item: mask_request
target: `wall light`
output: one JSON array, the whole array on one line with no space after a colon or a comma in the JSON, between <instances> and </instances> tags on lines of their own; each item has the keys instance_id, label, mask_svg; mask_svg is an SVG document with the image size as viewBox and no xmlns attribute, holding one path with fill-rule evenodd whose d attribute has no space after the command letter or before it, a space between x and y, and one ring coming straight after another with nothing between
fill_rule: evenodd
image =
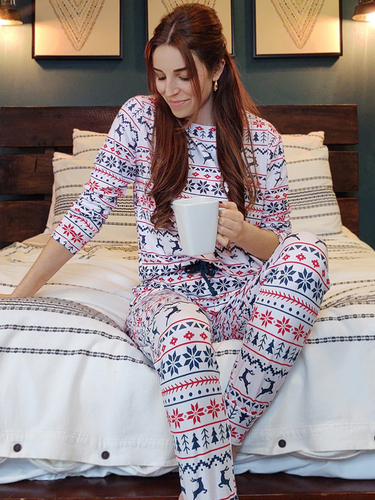
<instances>
[{"instance_id":1,"label":"wall light","mask_svg":"<svg viewBox=\"0 0 375 500\"><path fill-rule=\"evenodd\" d=\"M375 25L375 0L360 0L358 5L356 6L354 14L352 19L358 21L365 21L370 22Z\"/></svg>"},{"instance_id":2,"label":"wall light","mask_svg":"<svg viewBox=\"0 0 375 500\"><path fill-rule=\"evenodd\" d=\"M22 25L23 24L19 13L16 9L16 5L15 0L1 0L0 5L0 26Z\"/></svg>"}]
</instances>

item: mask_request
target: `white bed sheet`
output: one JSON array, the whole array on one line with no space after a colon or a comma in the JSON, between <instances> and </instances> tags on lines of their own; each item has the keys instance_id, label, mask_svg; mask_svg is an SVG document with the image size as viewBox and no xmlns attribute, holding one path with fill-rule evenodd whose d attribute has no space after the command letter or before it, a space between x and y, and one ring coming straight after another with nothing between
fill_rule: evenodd
<instances>
[{"instance_id":1,"label":"white bed sheet","mask_svg":"<svg viewBox=\"0 0 375 500\"><path fill-rule=\"evenodd\" d=\"M122 332L131 296L131 289L138 281L135 246L109 248L89 244L63 268L36 297L1 310L0 341L0 375L6 382L0 390L3 408L0 412L0 482L11 482L26 478L55 479L71 475L102 476L113 472L126 475L158 475L173 469L175 465L172 443L163 410L155 371ZM235 465L237 474L247 470L260 473L283 471L301 475L320 475L353 478L375 478L375 386L375 252L345 229L342 234L329 239L331 290L326 296L314 330L286 382L271 407L254 426L246 439ZM47 236L42 235L21 244L16 244L0 252L0 292L9 292L36 258ZM228 341L216 346L223 387L239 346L238 341ZM34 324L30 325L30 308L39 309L32 314ZM147 400L149 404L146 413L140 402ZM141 385L135 388L134 379Z\"/></svg>"}]
</instances>

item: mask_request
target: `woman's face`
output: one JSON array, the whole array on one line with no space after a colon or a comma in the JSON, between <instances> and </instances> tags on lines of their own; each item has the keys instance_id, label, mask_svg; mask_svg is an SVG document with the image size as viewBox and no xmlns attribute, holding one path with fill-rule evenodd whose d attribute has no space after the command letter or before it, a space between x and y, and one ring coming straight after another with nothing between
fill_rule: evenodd
<instances>
[{"instance_id":1,"label":"woman's face","mask_svg":"<svg viewBox=\"0 0 375 500\"><path fill-rule=\"evenodd\" d=\"M214 125L212 109L212 95L213 79L218 79L218 70L213 73L209 73L206 67L193 52L192 56L195 62L200 84L201 94L201 104L195 94L192 80L188 78L188 74L185 62L180 52L176 47L169 45L161 45L155 49L153 56L153 62L156 86L157 90L165 100L169 106L173 114L179 119L195 116L194 121L203 125ZM221 74L224 64L223 62L219 75Z\"/></svg>"}]
</instances>

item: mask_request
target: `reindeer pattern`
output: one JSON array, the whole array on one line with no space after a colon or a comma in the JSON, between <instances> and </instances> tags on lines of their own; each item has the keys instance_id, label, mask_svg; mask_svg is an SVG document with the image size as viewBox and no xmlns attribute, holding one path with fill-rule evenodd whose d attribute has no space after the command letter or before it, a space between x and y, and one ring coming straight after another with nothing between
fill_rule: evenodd
<instances>
[{"instance_id":1,"label":"reindeer pattern","mask_svg":"<svg viewBox=\"0 0 375 500\"><path fill-rule=\"evenodd\" d=\"M215 274L209 277L211 288L200 274L191 275L184 269L197 260L184 255L174 221L168 230L156 230L150 220L156 204L147 191L150 179L154 101L151 96L138 96L126 102L120 111L98 156L90 179L81 198L77 200L56 229L53 237L74 253L98 232L101 222L129 183L133 183L138 235L139 274L142 282L135 290L125 330L154 366L159 376L164 407L173 438L182 487L187 499L237 499L230 444L241 444L248 430L270 404L296 359L312 327L328 284L326 253L325 245L312 235L286 237L290 233L287 172L280 135L271 124L260 118L248 115L250 138L245 132L244 149L250 168L255 169L251 143L256 163L257 196L253 209L246 214L246 222L273 231L283 242L270 260L263 264L238 246L217 247L211 259L215 265ZM191 124L187 130L189 169L187 182L181 196L209 196L225 201L227 197L217 159L215 126ZM242 339L242 345L225 392L221 388L213 342L232 338ZM93 222L89 214L101 214ZM218 293L213 298L212 289Z\"/></svg>"},{"instance_id":2,"label":"reindeer pattern","mask_svg":"<svg viewBox=\"0 0 375 500\"><path fill-rule=\"evenodd\" d=\"M206 493L209 491L204 487L202 477L197 477L199 478L191 478L191 482L197 483L197 488L192 492L193 494L193 500L195 500L200 493Z\"/></svg>"}]
</instances>

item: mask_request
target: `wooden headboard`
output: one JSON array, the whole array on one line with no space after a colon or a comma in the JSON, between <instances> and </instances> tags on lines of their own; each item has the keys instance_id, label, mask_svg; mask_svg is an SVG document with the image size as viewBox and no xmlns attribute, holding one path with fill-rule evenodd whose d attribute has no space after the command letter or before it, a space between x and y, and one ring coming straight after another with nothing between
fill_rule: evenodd
<instances>
[{"instance_id":1,"label":"wooden headboard","mask_svg":"<svg viewBox=\"0 0 375 500\"><path fill-rule=\"evenodd\" d=\"M44 231L50 204L53 179L52 168L52 155L55 150L70 153L72 149L72 128L107 133L118 110L119 106L93 107L2 107L0 111L0 146L5 149L0 158L0 218L0 245L25 239ZM343 224L358 235L358 200L351 195L358 190L358 153L349 147L358 143L357 114L357 105L269 105L258 107L262 116L274 124L281 133L306 133L319 130L325 130L325 143L330 149L330 161L335 191L338 197Z\"/></svg>"}]
</instances>

